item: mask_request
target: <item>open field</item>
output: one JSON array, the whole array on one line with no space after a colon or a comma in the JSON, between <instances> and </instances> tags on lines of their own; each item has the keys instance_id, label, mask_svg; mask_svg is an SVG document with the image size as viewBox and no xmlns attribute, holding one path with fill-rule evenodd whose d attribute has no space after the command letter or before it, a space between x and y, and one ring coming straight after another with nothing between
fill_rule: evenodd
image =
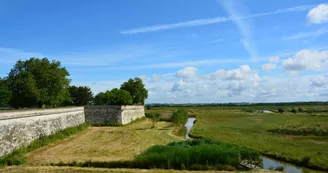
<instances>
[{"instance_id":1,"label":"open field","mask_svg":"<svg viewBox=\"0 0 328 173\"><path fill-rule=\"evenodd\" d=\"M328 125L328 113L326 112L315 113L316 116L312 116L305 113L299 113L295 114L286 112L282 114L276 113L241 113L240 110L244 107L233 107L232 109L216 107L206 108L199 107L197 108L186 108L197 115L197 121L194 127L191 131L191 135L220 140L221 141L239 145L254 149L271 156L284 160L300 164L304 166L328 170L328 136L311 134L307 135L290 135L282 133L273 133L268 131L275 129L284 129L284 130L292 128L297 131L297 127L301 133L304 128L310 128L315 131L325 130ZM312 107L305 107L309 109L315 109ZM276 108L270 107L269 109L278 109ZM320 107L321 109L325 109L325 107ZM167 109L164 109L159 112L162 112Z\"/></svg>"},{"instance_id":2,"label":"open field","mask_svg":"<svg viewBox=\"0 0 328 173\"><path fill-rule=\"evenodd\" d=\"M151 129L152 123L147 119L124 126L112 127L90 127L86 130L78 134L66 139L34 151L28 154L29 163L34 164L40 164L64 162L81 161L114 161L131 160L135 155L140 153L149 147L156 144L166 144L173 141L177 141L183 139L172 134L173 126L167 122L161 122L157 123L155 128Z\"/></svg>"},{"instance_id":3,"label":"open field","mask_svg":"<svg viewBox=\"0 0 328 173\"><path fill-rule=\"evenodd\" d=\"M9 167L5 169L0 168L0 172L7 173L200 173L198 172L205 173L213 173L217 172L224 173L229 171L189 171L169 170L153 169L149 170L141 169L116 169L96 168L86 168L66 167L51 167L45 166L33 167L25 167L21 166L19 167ZM247 173L266 173L273 172L275 171L263 170L265 169L261 169L259 170L247 171ZM233 173L230 170L229 173Z\"/></svg>"}]
</instances>

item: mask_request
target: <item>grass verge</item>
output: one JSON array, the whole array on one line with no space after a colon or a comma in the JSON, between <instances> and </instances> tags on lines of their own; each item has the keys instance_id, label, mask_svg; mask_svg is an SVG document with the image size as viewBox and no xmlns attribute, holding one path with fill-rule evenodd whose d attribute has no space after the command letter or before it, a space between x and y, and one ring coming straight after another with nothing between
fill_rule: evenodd
<instances>
[{"instance_id":1,"label":"grass verge","mask_svg":"<svg viewBox=\"0 0 328 173\"><path fill-rule=\"evenodd\" d=\"M88 128L90 126L87 124L83 124L75 127L70 127L60 131L48 136L42 136L39 138L35 140L30 144L28 146L24 146L20 148L15 150L11 153L2 157L0 157L0 166L20 165L28 163L27 162L27 157L24 155L29 152L55 142L56 141L64 139L72 135L82 131Z\"/></svg>"}]
</instances>

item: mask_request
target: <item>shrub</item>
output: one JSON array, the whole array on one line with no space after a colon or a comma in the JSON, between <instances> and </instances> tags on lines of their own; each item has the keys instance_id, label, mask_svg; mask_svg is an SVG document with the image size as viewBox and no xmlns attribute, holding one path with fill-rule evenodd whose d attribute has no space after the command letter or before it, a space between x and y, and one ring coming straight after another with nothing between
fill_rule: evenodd
<instances>
[{"instance_id":1,"label":"shrub","mask_svg":"<svg viewBox=\"0 0 328 173\"><path fill-rule=\"evenodd\" d=\"M183 125L187 122L188 118L188 112L186 110L182 109L178 109L177 111L173 112L172 118L173 124L177 126L177 125L180 126L178 125Z\"/></svg>"}]
</instances>

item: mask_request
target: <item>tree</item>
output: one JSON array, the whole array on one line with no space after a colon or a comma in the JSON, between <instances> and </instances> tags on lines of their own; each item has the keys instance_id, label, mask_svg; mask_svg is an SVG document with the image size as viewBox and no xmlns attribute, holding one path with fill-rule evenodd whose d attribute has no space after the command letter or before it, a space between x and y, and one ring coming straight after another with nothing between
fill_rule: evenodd
<instances>
[{"instance_id":1,"label":"tree","mask_svg":"<svg viewBox=\"0 0 328 173\"><path fill-rule=\"evenodd\" d=\"M94 104L99 105L103 105L107 103L108 101L108 100L105 93L103 92L101 92L97 94L94 99Z\"/></svg>"},{"instance_id":2,"label":"tree","mask_svg":"<svg viewBox=\"0 0 328 173\"><path fill-rule=\"evenodd\" d=\"M110 91L107 91L106 94L108 98L108 104L111 105L131 105L133 103L133 99L129 92L125 90L115 88Z\"/></svg>"},{"instance_id":3,"label":"tree","mask_svg":"<svg viewBox=\"0 0 328 173\"><path fill-rule=\"evenodd\" d=\"M129 92L133 99L133 104L137 104L144 105L145 103L145 99L149 98L148 97L148 91L146 90L144 85L141 79L137 77L133 79L130 79L126 82L123 83L120 88L121 89L125 90Z\"/></svg>"},{"instance_id":4,"label":"tree","mask_svg":"<svg viewBox=\"0 0 328 173\"><path fill-rule=\"evenodd\" d=\"M149 118L152 122L152 127L150 128L154 128L156 124L160 119L160 114L159 113L151 112L153 113L149 113L145 114L147 118Z\"/></svg>"},{"instance_id":5,"label":"tree","mask_svg":"<svg viewBox=\"0 0 328 173\"><path fill-rule=\"evenodd\" d=\"M0 107L3 106L7 106L11 97L11 92L8 87L8 83L6 78L1 78L0 76Z\"/></svg>"},{"instance_id":6,"label":"tree","mask_svg":"<svg viewBox=\"0 0 328 173\"><path fill-rule=\"evenodd\" d=\"M109 91L98 93L95 97L95 104L98 105L130 105L134 102L133 101L132 97L128 91L120 89L115 88Z\"/></svg>"},{"instance_id":7,"label":"tree","mask_svg":"<svg viewBox=\"0 0 328 173\"><path fill-rule=\"evenodd\" d=\"M93 95L90 88L86 86L81 86L77 87L75 86L71 86L68 88L70 95L70 96L72 100L72 104L76 106L81 106L86 105L92 100L93 96Z\"/></svg>"},{"instance_id":8,"label":"tree","mask_svg":"<svg viewBox=\"0 0 328 173\"><path fill-rule=\"evenodd\" d=\"M67 88L68 88L70 81L68 78L69 74L65 68L61 66L60 62L54 60L50 62L47 58L40 59L36 58L30 58L29 60L23 61L21 60L17 61L13 68L10 72L8 76L8 86L12 93L10 101L11 106L16 108L23 107L41 107L44 105L54 107L61 105L63 101L67 100L69 96Z\"/></svg>"},{"instance_id":9,"label":"tree","mask_svg":"<svg viewBox=\"0 0 328 173\"><path fill-rule=\"evenodd\" d=\"M280 108L279 107L278 112L282 114L284 111L285 113L284 109Z\"/></svg>"},{"instance_id":10,"label":"tree","mask_svg":"<svg viewBox=\"0 0 328 173\"><path fill-rule=\"evenodd\" d=\"M173 124L177 125L175 126L183 125L187 122L188 118L188 112L184 109L178 109L177 111L173 112L172 119Z\"/></svg>"}]
</instances>

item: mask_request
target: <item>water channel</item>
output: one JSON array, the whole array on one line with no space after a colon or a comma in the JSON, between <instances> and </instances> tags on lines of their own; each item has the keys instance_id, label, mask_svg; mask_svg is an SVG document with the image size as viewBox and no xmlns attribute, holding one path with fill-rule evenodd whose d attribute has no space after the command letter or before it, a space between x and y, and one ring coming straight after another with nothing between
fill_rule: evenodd
<instances>
[{"instance_id":1,"label":"water channel","mask_svg":"<svg viewBox=\"0 0 328 173\"><path fill-rule=\"evenodd\" d=\"M279 167L284 167L285 172L290 173L324 173L324 172L310 169L302 167L289 163L278 160L273 159L265 156L262 156L263 168L265 169L269 169ZM196 118L188 118L188 120L185 126L187 130L186 137L186 139L190 139L189 135L190 131L194 124L196 120Z\"/></svg>"}]
</instances>

